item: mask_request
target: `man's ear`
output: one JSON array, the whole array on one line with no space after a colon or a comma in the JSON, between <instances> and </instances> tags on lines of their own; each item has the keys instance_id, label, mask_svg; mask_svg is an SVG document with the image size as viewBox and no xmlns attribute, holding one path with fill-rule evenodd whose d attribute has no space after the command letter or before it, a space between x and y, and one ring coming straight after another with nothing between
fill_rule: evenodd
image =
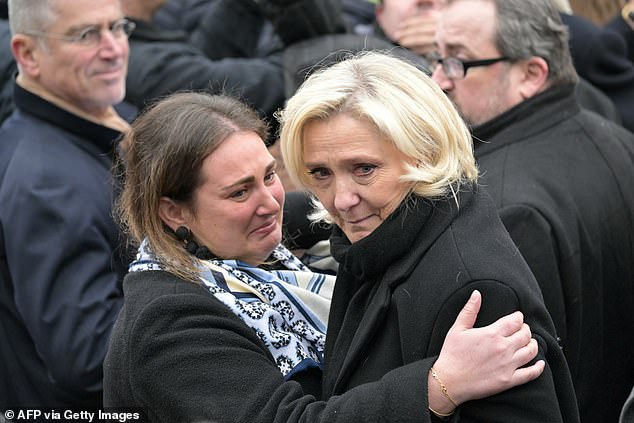
<instances>
[{"instance_id":1,"label":"man's ear","mask_svg":"<svg viewBox=\"0 0 634 423\"><path fill-rule=\"evenodd\" d=\"M521 68L521 72L519 88L520 95L525 99L532 97L547 88L549 73L549 66L545 59L534 56L520 63Z\"/></svg>"},{"instance_id":2,"label":"man's ear","mask_svg":"<svg viewBox=\"0 0 634 423\"><path fill-rule=\"evenodd\" d=\"M187 222L186 218L187 214L186 210L184 206L167 197L161 197L158 210L160 219L174 231L181 226L187 226Z\"/></svg>"},{"instance_id":3,"label":"man's ear","mask_svg":"<svg viewBox=\"0 0 634 423\"><path fill-rule=\"evenodd\" d=\"M40 74L39 56L43 53L42 48L38 45L36 40L32 37L21 34L17 34L12 37L10 44L13 56L20 67L20 72L25 74L32 78L38 77Z\"/></svg>"}]
</instances>

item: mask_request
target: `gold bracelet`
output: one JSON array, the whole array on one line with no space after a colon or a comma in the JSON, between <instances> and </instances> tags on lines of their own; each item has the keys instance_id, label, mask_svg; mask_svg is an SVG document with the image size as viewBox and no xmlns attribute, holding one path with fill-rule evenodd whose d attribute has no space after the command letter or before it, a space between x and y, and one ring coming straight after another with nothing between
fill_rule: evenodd
<instances>
[{"instance_id":1,"label":"gold bracelet","mask_svg":"<svg viewBox=\"0 0 634 423\"><path fill-rule=\"evenodd\" d=\"M431 367L430 370L432 377L439 383L442 394L457 408L458 406L454 400L450 396L446 387L437 374L433 367ZM433 412L436 414L438 413Z\"/></svg>"},{"instance_id":2,"label":"gold bracelet","mask_svg":"<svg viewBox=\"0 0 634 423\"><path fill-rule=\"evenodd\" d=\"M436 411L430 407L428 407L430 411L434 414L439 417L448 417L454 414L455 413L455 409L451 411L452 412L446 414Z\"/></svg>"}]
</instances>

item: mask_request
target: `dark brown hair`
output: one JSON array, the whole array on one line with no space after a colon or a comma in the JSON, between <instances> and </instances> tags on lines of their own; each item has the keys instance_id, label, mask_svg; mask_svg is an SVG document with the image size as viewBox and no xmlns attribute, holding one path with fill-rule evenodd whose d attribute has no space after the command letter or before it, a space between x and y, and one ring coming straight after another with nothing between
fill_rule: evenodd
<instances>
[{"instance_id":1,"label":"dark brown hair","mask_svg":"<svg viewBox=\"0 0 634 423\"><path fill-rule=\"evenodd\" d=\"M238 100L227 96L190 92L182 92L164 98L149 108L133 122L131 129L121 141L126 150L123 156L123 189L117 205L116 212L123 229L129 233L132 242L139 243L146 238L151 249L163 263L169 271L187 279L195 279L196 263L195 257L186 252L182 245L166 227L159 216L160 197L168 197L175 201L190 205L196 188L202 183L201 170L203 162L224 140L237 131L251 131L259 135L264 141L267 137L267 125L259 117L256 112Z\"/></svg>"}]
</instances>

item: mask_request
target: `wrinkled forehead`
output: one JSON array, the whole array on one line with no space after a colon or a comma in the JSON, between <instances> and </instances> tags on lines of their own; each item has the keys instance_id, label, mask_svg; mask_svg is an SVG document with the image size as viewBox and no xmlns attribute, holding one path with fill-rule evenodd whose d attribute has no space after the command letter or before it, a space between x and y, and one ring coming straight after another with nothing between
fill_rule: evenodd
<instances>
[{"instance_id":1,"label":"wrinkled forehead","mask_svg":"<svg viewBox=\"0 0 634 423\"><path fill-rule=\"evenodd\" d=\"M459 53L471 54L478 56L496 51L495 39L496 21L495 8L493 2L486 0L460 0L451 2L443 8L437 23L436 43L441 51L446 54Z\"/></svg>"},{"instance_id":2,"label":"wrinkled forehead","mask_svg":"<svg viewBox=\"0 0 634 423\"><path fill-rule=\"evenodd\" d=\"M124 16L120 0L50 0L53 21L49 24L51 28L67 28L82 27L94 25L102 25L110 23Z\"/></svg>"}]
</instances>

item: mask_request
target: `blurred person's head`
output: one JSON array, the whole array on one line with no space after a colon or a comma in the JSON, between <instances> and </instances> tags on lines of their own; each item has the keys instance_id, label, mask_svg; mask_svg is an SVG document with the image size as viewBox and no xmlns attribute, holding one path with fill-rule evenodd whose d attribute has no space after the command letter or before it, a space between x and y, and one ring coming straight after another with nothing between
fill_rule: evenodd
<instances>
[{"instance_id":1,"label":"blurred person's head","mask_svg":"<svg viewBox=\"0 0 634 423\"><path fill-rule=\"evenodd\" d=\"M359 55L312 74L296 92L280 115L281 125L280 142L287 169L297 184L316 195L322 208L315 216L337 224L353 243L372 233L411 193L422 197L431 198L455 195L462 183L469 183L478 179L469 131L452 104L433 81L422 70L403 60L382 53L372 52Z\"/></svg>"},{"instance_id":2,"label":"blurred person's head","mask_svg":"<svg viewBox=\"0 0 634 423\"><path fill-rule=\"evenodd\" d=\"M129 48L128 36L133 27L124 17L119 0L13 0L9 0L9 17L12 34L11 48L19 68L18 82L26 88L59 105L99 118L115 104L124 99Z\"/></svg>"},{"instance_id":3,"label":"blurred person's head","mask_svg":"<svg viewBox=\"0 0 634 423\"><path fill-rule=\"evenodd\" d=\"M281 240L281 227L284 190L275 172L276 162L268 151L263 140L267 138L267 126L254 111L236 99L202 93L179 93L161 100L136 119L123 141L129 146L125 158L125 173L123 190L118 208L121 221L138 243L147 238L150 247L172 272L190 278L196 274L195 252L184 249L188 240L207 248L213 257L239 260L255 265L263 263ZM178 234L181 226L188 231L187 240Z\"/></svg>"},{"instance_id":4,"label":"blurred person's head","mask_svg":"<svg viewBox=\"0 0 634 423\"><path fill-rule=\"evenodd\" d=\"M416 15L435 16L445 2L445 0L382 0L377 3L375 12L377 22L387 37L397 43L397 34L403 22L407 19Z\"/></svg>"},{"instance_id":5,"label":"blurred person's head","mask_svg":"<svg viewBox=\"0 0 634 423\"><path fill-rule=\"evenodd\" d=\"M147 21L152 21L155 15L167 2L167 0L122 0L122 6L126 16L132 17L136 19Z\"/></svg>"},{"instance_id":6,"label":"blurred person's head","mask_svg":"<svg viewBox=\"0 0 634 423\"><path fill-rule=\"evenodd\" d=\"M468 124L478 126L494 118L514 106L554 85L574 83L578 80L569 51L567 29L562 23L558 12L551 0L449 0L439 18L436 39L439 55L443 63L434 66L433 78L454 102Z\"/></svg>"}]
</instances>

